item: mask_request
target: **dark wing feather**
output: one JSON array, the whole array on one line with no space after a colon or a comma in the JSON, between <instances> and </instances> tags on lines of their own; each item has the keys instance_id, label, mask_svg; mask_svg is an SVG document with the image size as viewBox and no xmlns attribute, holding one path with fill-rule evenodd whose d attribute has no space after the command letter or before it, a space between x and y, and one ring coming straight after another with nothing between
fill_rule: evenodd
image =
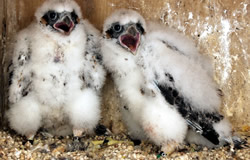
<instances>
[{"instance_id":1,"label":"dark wing feather","mask_svg":"<svg viewBox=\"0 0 250 160\"><path fill-rule=\"evenodd\" d=\"M11 63L10 63L8 67L9 79L9 88L10 86L9 93L9 99L10 103L14 103L18 101L21 98L27 96L31 90L31 86L32 82L31 78L35 75L31 71L29 72L25 72L30 69L27 66L28 63L30 63L31 54L32 54L31 46L31 42L25 37L21 38L15 42L15 48L13 52L14 52ZM11 89L11 88L15 88L16 89Z\"/></svg>"},{"instance_id":2,"label":"dark wing feather","mask_svg":"<svg viewBox=\"0 0 250 160\"><path fill-rule=\"evenodd\" d=\"M13 66L13 62L11 61L7 68L8 77L8 81L9 87L12 83L12 80L14 72Z\"/></svg>"},{"instance_id":3,"label":"dark wing feather","mask_svg":"<svg viewBox=\"0 0 250 160\"><path fill-rule=\"evenodd\" d=\"M172 105L176 107L176 108L179 112L185 119L190 128L194 130L196 132L200 134L211 142L216 145L219 144L219 137L218 133L214 130L213 125L215 123L223 119L223 116L217 113L205 113L194 110L190 103L188 103L182 95L180 95L178 91L174 87L170 87L167 83L163 84L160 84L156 82L156 84L159 89L167 102ZM173 80L170 80L174 83L173 77L169 74L165 75L171 78L168 78Z\"/></svg>"}]
</instances>

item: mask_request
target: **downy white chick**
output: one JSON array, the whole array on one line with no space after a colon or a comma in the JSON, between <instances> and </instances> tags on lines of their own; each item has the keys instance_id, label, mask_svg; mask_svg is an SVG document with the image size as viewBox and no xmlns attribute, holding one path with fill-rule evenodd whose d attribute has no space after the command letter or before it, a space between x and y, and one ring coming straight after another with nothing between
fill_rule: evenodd
<instances>
[{"instance_id":1,"label":"downy white chick","mask_svg":"<svg viewBox=\"0 0 250 160\"><path fill-rule=\"evenodd\" d=\"M80 8L74 0L47 0L37 10L35 14L36 20L26 28L18 33L14 47L13 57L12 61L13 65L13 70L9 92L9 98L10 108L7 115L9 121L10 127L20 134L25 135L28 139L32 139L41 126L53 134L58 135L69 135L73 132L74 136L79 136L92 133L100 118L100 90L103 85L105 78L105 71L100 63L100 41L98 32L88 21L83 19Z\"/></svg>"},{"instance_id":2,"label":"downy white chick","mask_svg":"<svg viewBox=\"0 0 250 160\"><path fill-rule=\"evenodd\" d=\"M130 136L135 139L148 139L152 141L156 144L163 147L161 148L167 153L172 153L179 144L183 142L186 134L187 128L185 121L174 107L168 103L154 85L154 83L149 84L143 72L141 67L137 64L140 59L140 49L145 41L146 25L144 19L136 12L132 10L121 9L115 12L105 21L103 31L104 37L102 45L103 62L108 71L112 73L114 80L124 104L121 108L123 118L128 128Z\"/></svg>"},{"instance_id":3,"label":"downy white chick","mask_svg":"<svg viewBox=\"0 0 250 160\"><path fill-rule=\"evenodd\" d=\"M221 93L213 78L213 71L210 59L199 53L193 42L176 31L160 24L150 22L148 25L149 31L147 34L145 42L141 48L140 53L141 57L140 64L147 79L151 83L155 83L155 85L167 102L175 107L186 121L188 125L189 129L187 133L186 140L190 143L194 143L210 147L214 147L223 145L226 143L230 143L232 134L231 131L231 125L219 112L221 104Z\"/></svg>"},{"instance_id":4,"label":"downy white chick","mask_svg":"<svg viewBox=\"0 0 250 160\"><path fill-rule=\"evenodd\" d=\"M181 144L186 140L190 143L194 143L211 147L219 146L231 141L231 127L229 122L219 114L220 100L220 93L216 84L213 79L213 73L212 66L209 59L199 53L192 41L172 29L150 22L147 27L144 20L136 11L123 9L115 12L105 21L103 32L104 38L102 43L103 59L104 65L113 75L117 87L125 106L122 110L123 116L132 137L142 139L148 138L156 144L162 146L162 150L168 154L174 151Z\"/></svg>"}]
</instances>

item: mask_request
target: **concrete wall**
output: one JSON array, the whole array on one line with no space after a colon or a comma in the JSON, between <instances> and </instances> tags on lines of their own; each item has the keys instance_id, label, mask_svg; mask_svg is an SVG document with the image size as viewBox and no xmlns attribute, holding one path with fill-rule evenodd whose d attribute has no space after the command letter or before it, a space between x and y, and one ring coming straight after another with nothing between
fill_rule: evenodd
<instances>
[{"instance_id":1,"label":"concrete wall","mask_svg":"<svg viewBox=\"0 0 250 160\"><path fill-rule=\"evenodd\" d=\"M157 1L147 0L76 0L81 7L84 17L88 19L100 30L105 19L112 11L118 8L130 8L139 11L146 19L160 21L165 24L174 28L191 38L196 42L202 54L206 54L213 58L213 64L215 68L215 79L218 83L224 94L222 107L222 111L230 120L233 124L235 129L240 130L249 129L250 123L250 81L249 58L250 52L249 47L250 41L250 9L249 0L203 0L195 1L173 0L161 0ZM1 70L1 78L0 82L1 94L1 110L2 114L6 103L3 99L4 94L3 90L6 85L3 81L5 70L3 71L4 57L7 56L5 44L7 40L19 30L27 26L33 20L35 9L45 0L0 0L0 26L1 50L0 54ZM117 113L117 107L119 104L112 80L108 77L107 84L104 88L103 117L103 123L110 127L116 134L124 129L123 125L116 122L119 118L119 113Z\"/></svg>"}]
</instances>

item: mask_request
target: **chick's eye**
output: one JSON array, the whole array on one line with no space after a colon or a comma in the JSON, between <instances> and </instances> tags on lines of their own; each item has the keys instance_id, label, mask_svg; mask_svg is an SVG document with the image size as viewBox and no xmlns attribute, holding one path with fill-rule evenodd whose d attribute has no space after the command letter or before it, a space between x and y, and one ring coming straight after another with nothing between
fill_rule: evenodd
<instances>
[{"instance_id":1,"label":"chick's eye","mask_svg":"<svg viewBox=\"0 0 250 160\"><path fill-rule=\"evenodd\" d=\"M114 27L114 31L119 32L123 29L122 28L119 24L115 24L117 25L114 25L113 29Z\"/></svg>"},{"instance_id":2,"label":"chick's eye","mask_svg":"<svg viewBox=\"0 0 250 160\"><path fill-rule=\"evenodd\" d=\"M56 20L57 18L57 13L56 13L52 11L50 12L49 13L49 18L52 20Z\"/></svg>"},{"instance_id":3,"label":"chick's eye","mask_svg":"<svg viewBox=\"0 0 250 160\"><path fill-rule=\"evenodd\" d=\"M71 17L76 24L77 22L78 16L77 15L74 10L72 13L71 11Z\"/></svg>"},{"instance_id":4,"label":"chick's eye","mask_svg":"<svg viewBox=\"0 0 250 160\"><path fill-rule=\"evenodd\" d=\"M137 23L136 25L137 29L141 32L142 35L144 33L144 29L141 24L142 23Z\"/></svg>"}]
</instances>

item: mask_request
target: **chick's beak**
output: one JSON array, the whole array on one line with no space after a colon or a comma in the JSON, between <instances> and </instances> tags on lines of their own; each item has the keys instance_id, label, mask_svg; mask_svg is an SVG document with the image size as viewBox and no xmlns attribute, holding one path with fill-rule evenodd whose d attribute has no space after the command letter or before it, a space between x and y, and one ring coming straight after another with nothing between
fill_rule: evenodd
<instances>
[{"instance_id":1,"label":"chick's beak","mask_svg":"<svg viewBox=\"0 0 250 160\"><path fill-rule=\"evenodd\" d=\"M131 53L135 55L140 43L141 35L139 31L137 30L135 25L131 25L127 30L125 34L123 34L119 37L119 41L120 43L123 47L128 49Z\"/></svg>"},{"instance_id":2,"label":"chick's beak","mask_svg":"<svg viewBox=\"0 0 250 160\"><path fill-rule=\"evenodd\" d=\"M74 23L71 19L69 15L66 15L62 17L62 19L61 17L59 21L56 21L58 22L54 24L54 28L58 30L60 32L64 33L65 35L69 35L73 29L74 27Z\"/></svg>"}]
</instances>

